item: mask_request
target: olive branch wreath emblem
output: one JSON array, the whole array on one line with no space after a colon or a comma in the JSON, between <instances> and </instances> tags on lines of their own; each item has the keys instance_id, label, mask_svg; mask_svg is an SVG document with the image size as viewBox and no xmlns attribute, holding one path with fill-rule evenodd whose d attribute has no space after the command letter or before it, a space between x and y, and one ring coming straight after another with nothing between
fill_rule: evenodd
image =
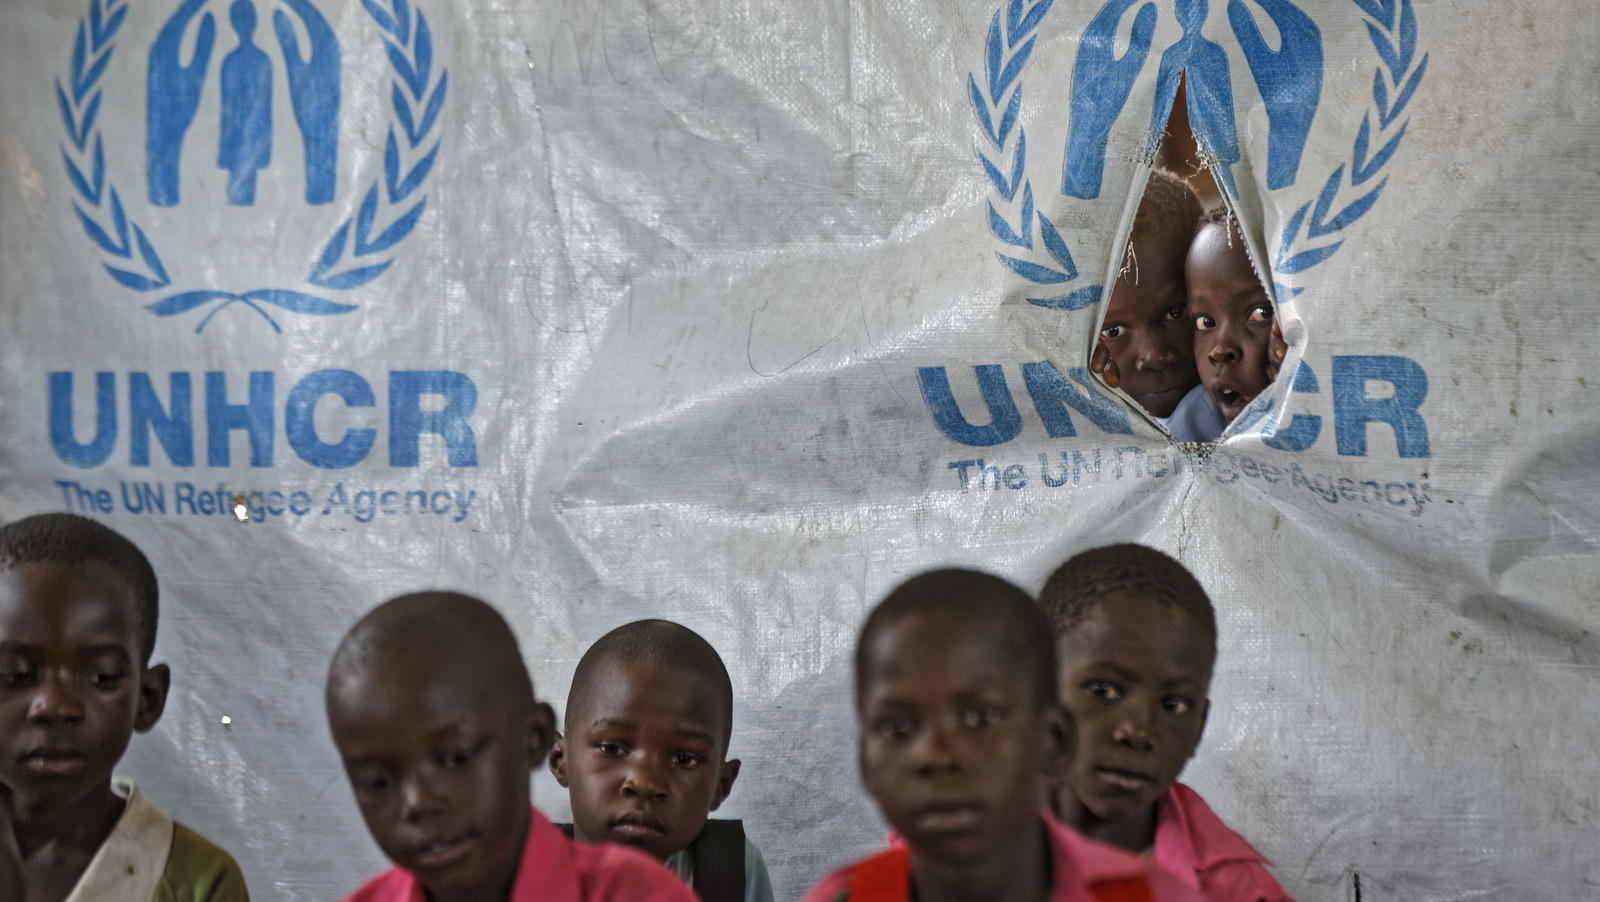
<instances>
[{"instance_id":1,"label":"olive branch wreath emblem","mask_svg":"<svg viewBox=\"0 0 1600 902\"><path fill-rule=\"evenodd\" d=\"M426 17L403 0L360 0L384 34L384 48L392 69L391 96L393 115L386 137L383 176L371 183L355 216L345 219L324 246L305 281L308 286L329 291L349 291L381 276L395 260L386 254L411 233L426 208L426 193L412 201L432 170L442 139L433 136L447 94L448 72L442 68L433 82L433 43ZM114 281L141 294L159 292L173 285L161 256L141 226L128 216L117 190L106 177L104 143L97 121L102 99L101 82L115 50L115 41L129 8L126 0L90 0L86 15L78 21L68 77L55 83L66 140L61 147L65 171L75 192L72 206L87 237L110 259L100 261ZM349 312L357 307L298 289L267 288L238 293L209 289L182 291L145 305L157 317L171 317L213 304L194 331L199 334L222 309L239 302L261 315L277 333L283 331L265 305L293 313L324 316ZM432 136L433 146L410 168L402 168L397 128L413 152ZM388 224L375 234L381 208ZM406 211L389 220L394 210L404 207Z\"/></svg>"},{"instance_id":2,"label":"olive branch wreath emblem","mask_svg":"<svg viewBox=\"0 0 1600 902\"><path fill-rule=\"evenodd\" d=\"M1018 124L1022 92L1021 76L1034 48L1037 29L1055 0L1011 0L996 10L987 33L981 79L969 71L968 90L981 135L973 148L993 189L988 205L988 226L993 237L1004 246L995 255L1006 268L1036 286L1059 286L1072 282L1079 275L1068 246L1050 219L1035 207L1030 181L1025 175L1027 148L1025 130ZM1378 176L1399 147L1409 121L1401 119L1426 70L1427 53L1417 60L1417 25L1411 0L1351 0L1370 18L1363 20L1380 60L1374 74L1373 109L1365 113L1354 142L1348 177L1349 189L1359 188ZM1364 216L1375 205L1387 179L1333 212L1346 183L1346 167L1342 163L1329 175L1315 201L1307 201L1286 221L1273 262L1274 274L1296 276L1329 259L1342 245L1343 239L1316 246L1305 245L1338 233ZM1029 303L1048 309L1075 311L1091 307L1101 298L1102 286L1095 285L1048 297L1027 297ZM1304 288L1273 284L1280 301L1298 295ZM1051 262L1041 263L1018 252L1036 252L1035 236Z\"/></svg>"}]
</instances>

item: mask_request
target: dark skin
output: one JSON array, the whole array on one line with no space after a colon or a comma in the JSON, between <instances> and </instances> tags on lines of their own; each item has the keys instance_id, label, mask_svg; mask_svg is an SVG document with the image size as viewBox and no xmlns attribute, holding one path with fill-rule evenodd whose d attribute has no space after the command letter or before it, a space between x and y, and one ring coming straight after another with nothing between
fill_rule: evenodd
<instances>
[{"instance_id":1,"label":"dark skin","mask_svg":"<svg viewBox=\"0 0 1600 902\"><path fill-rule=\"evenodd\" d=\"M1065 768L1071 731L1058 704L1036 699L1026 669L1015 666L1014 655L1000 628L973 624L943 611L905 615L866 637L869 653L857 699L862 728L859 753L864 783L890 824L905 838L912 850L912 886L919 902L984 899L999 902L1036 902L1050 889L1050 856L1047 830L1040 816L1050 780Z\"/></svg>"},{"instance_id":2,"label":"dark skin","mask_svg":"<svg viewBox=\"0 0 1600 902\"><path fill-rule=\"evenodd\" d=\"M1060 657L1058 692L1078 727L1079 744L1072 767L1055 791L1052 805L1059 817L1087 835L1138 853L1154 844L1157 803L1175 781L1199 743L1209 708L1207 696L1214 658L1212 634L1196 617L1174 606L1144 597L1113 595L1104 599L1069 633L1058 638Z\"/></svg>"},{"instance_id":3,"label":"dark skin","mask_svg":"<svg viewBox=\"0 0 1600 902\"><path fill-rule=\"evenodd\" d=\"M167 665L146 666L142 656L143 639L133 589L114 570L97 563L78 564L34 563L0 572L0 788L1 823L10 824L3 840L19 869L26 902L58 902L66 898L121 815L126 803L111 787L112 772L135 732L148 732L161 717L170 685Z\"/></svg>"},{"instance_id":4,"label":"dark skin","mask_svg":"<svg viewBox=\"0 0 1600 902\"><path fill-rule=\"evenodd\" d=\"M1232 420L1275 379L1286 348L1282 340L1270 298L1251 265L1244 242L1234 227L1208 223L1200 229L1190 248L1185 266L1188 289L1188 314L1195 324L1194 354L1202 382L1227 419Z\"/></svg>"},{"instance_id":5,"label":"dark skin","mask_svg":"<svg viewBox=\"0 0 1600 902\"><path fill-rule=\"evenodd\" d=\"M1186 245L1180 240L1158 240L1137 233L1131 243L1129 261L1115 283L1089 369L1101 375L1108 386L1121 389L1154 417L1170 417L1183 397L1200 382L1194 359L1194 326L1187 314L1184 263Z\"/></svg>"},{"instance_id":6,"label":"dark skin","mask_svg":"<svg viewBox=\"0 0 1600 902\"><path fill-rule=\"evenodd\" d=\"M739 760L724 760L731 713L708 680L655 661L624 661L613 658L600 663L568 714L569 734L556 740L549 767L561 785L570 790L576 839L586 842L615 842L636 847L662 861L689 846L702 830L709 815L726 799L740 770Z\"/></svg>"},{"instance_id":7,"label":"dark skin","mask_svg":"<svg viewBox=\"0 0 1600 902\"><path fill-rule=\"evenodd\" d=\"M330 727L368 829L388 858L417 877L431 902L505 902L509 897L532 822L529 803L530 771L542 763L555 735L553 711L528 693L520 664L488 643L472 649L447 640L381 651L358 666L336 659L326 695Z\"/></svg>"}]
</instances>

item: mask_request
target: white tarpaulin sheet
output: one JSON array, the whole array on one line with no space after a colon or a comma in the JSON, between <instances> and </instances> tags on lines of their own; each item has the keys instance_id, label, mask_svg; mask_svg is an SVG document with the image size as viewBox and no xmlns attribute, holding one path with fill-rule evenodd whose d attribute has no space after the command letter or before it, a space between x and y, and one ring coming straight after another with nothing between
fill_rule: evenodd
<instances>
[{"instance_id":1,"label":"white tarpaulin sheet","mask_svg":"<svg viewBox=\"0 0 1600 902\"><path fill-rule=\"evenodd\" d=\"M164 586L158 656L174 667L174 696L158 729L136 740L122 768L159 804L236 854L259 900L333 900L385 864L361 823L325 729L320 687L335 641L362 611L401 590L446 586L489 598L514 621L540 693L560 708L577 657L605 630L645 615L675 618L710 638L733 671L742 775L727 806L764 850L782 899L881 841L883 827L856 776L849 654L863 612L903 576L940 564L977 565L1034 588L1071 552L1114 540L1139 540L1180 556L1216 598L1222 641L1208 733L1184 777L1275 862L1279 879L1301 900L1568 900L1598 897L1600 514L1595 373L1597 14L1588 4L1350 0L801 2L769 0L9 0L0 15L0 518L65 509L99 516L148 550ZM1255 259L1268 262L1291 351L1281 379L1208 454L1182 449L1084 369L1177 72L1187 70L1189 121L1232 192ZM559 820L565 795L542 773L535 801Z\"/></svg>"}]
</instances>

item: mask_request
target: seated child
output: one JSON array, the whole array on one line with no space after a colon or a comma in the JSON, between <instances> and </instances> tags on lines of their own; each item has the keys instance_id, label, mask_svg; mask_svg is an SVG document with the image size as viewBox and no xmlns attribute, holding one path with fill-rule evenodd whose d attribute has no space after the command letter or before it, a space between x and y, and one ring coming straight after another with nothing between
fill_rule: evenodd
<instances>
[{"instance_id":1,"label":"seated child","mask_svg":"<svg viewBox=\"0 0 1600 902\"><path fill-rule=\"evenodd\" d=\"M150 563L132 542L104 525L77 515L58 513L29 517L0 527L0 800L9 834L0 839L0 876L10 867L23 887L22 895L3 898L50 902L248 902L241 870L227 853L169 817L140 794L132 781L111 778L134 733L150 731L162 716L171 676L166 664L150 664L157 630L158 584Z\"/></svg>"},{"instance_id":2,"label":"seated child","mask_svg":"<svg viewBox=\"0 0 1600 902\"><path fill-rule=\"evenodd\" d=\"M1194 322L1194 354L1202 384L1229 423L1276 378L1284 347L1276 326L1273 306L1251 262L1236 222L1225 204L1219 204L1202 215L1185 263L1188 317Z\"/></svg>"},{"instance_id":3,"label":"seated child","mask_svg":"<svg viewBox=\"0 0 1600 902\"><path fill-rule=\"evenodd\" d=\"M1201 206L1186 182L1162 169L1152 170L1135 216L1124 264L1111 293L1089 369L1102 375L1107 385L1124 391L1180 442L1212 441L1227 424L1201 384L1194 357L1194 325L1186 311L1185 258Z\"/></svg>"},{"instance_id":4,"label":"seated child","mask_svg":"<svg viewBox=\"0 0 1600 902\"><path fill-rule=\"evenodd\" d=\"M1174 877L1132 855L1084 838L1055 820L1045 809L1052 774L1059 773L1069 759L1072 728L1055 696L1055 651L1043 612L1026 593L998 577L964 570L940 570L913 578L892 592L866 619L856 649L856 703L861 725L859 761L866 788L903 842L825 877L806 897L809 902L892 902L982 899L1004 902L1146 900L1199 902L1201 896Z\"/></svg>"},{"instance_id":5,"label":"seated child","mask_svg":"<svg viewBox=\"0 0 1600 902\"><path fill-rule=\"evenodd\" d=\"M549 768L570 794L575 838L584 842L613 842L633 846L662 861L707 902L772 902L774 896L763 857L745 835L740 821L707 820L728 795L740 769L740 761L725 758L732 731L733 692L728 672L713 646L688 628L665 620L643 620L619 627L599 639L579 661L568 698L564 736L557 738Z\"/></svg>"},{"instance_id":6,"label":"seated child","mask_svg":"<svg viewBox=\"0 0 1600 902\"><path fill-rule=\"evenodd\" d=\"M1059 690L1078 727L1078 746L1073 764L1055 790L1052 807L1061 818L1087 835L1138 853L1153 851L1155 862L1198 889L1212 902L1290 902L1290 897L1267 871L1265 858L1220 820L1193 789L1175 782L1199 742L1209 707L1207 694L1215 656L1216 628L1212 605L1201 586L1181 564L1161 552L1133 543L1092 549L1075 556L1055 571L1041 592L1041 604L1049 616L1059 651Z\"/></svg>"},{"instance_id":7,"label":"seated child","mask_svg":"<svg viewBox=\"0 0 1600 902\"><path fill-rule=\"evenodd\" d=\"M331 730L364 820L380 848L397 866L374 878L349 897L350 902L581 902L585 900L651 900L655 902L693 902L693 894L665 868L637 851L613 845L586 846L573 843L530 805L530 771L542 762L555 734L551 707L537 701L513 632L501 616L482 601L454 593L435 592L400 596L367 613L346 635L332 661L325 694Z\"/></svg>"}]
</instances>

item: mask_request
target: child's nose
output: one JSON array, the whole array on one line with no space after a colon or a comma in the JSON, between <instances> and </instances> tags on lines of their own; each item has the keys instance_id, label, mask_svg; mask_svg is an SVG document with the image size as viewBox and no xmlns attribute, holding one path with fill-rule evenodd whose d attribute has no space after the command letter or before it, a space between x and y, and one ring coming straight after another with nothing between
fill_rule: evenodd
<instances>
[{"instance_id":1,"label":"child's nose","mask_svg":"<svg viewBox=\"0 0 1600 902\"><path fill-rule=\"evenodd\" d=\"M1147 335L1139 339L1135 347L1135 367L1142 371L1158 371L1172 368L1178 357L1176 350L1169 344L1152 335Z\"/></svg>"},{"instance_id":2,"label":"child's nose","mask_svg":"<svg viewBox=\"0 0 1600 902\"><path fill-rule=\"evenodd\" d=\"M1151 741L1148 718L1138 706L1129 706L1123 711L1123 716L1114 727L1112 734L1113 741L1138 751L1149 751L1153 746Z\"/></svg>"},{"instance_id":3,"label":"child's nose","mask_svg":"<svg viewBox=\"0 0 1600 902\"><path fill-rule=\"evenodd\" d=\"M1242 346L1238 336L1232 330L1219 329L1208 355L1208 359L1213 363L1217 364L1238 362L1243 357Z\"/></svg>"},{"instance_id":4,"label":"child's nose","mask_svg":"<svg viewBox=\"0 0 1600 902\"><path fill-rule=\"evenodd\" d=\"M440 812L442 808L440 797L434 790L432 783L419 775L400 780L401 816L408 822L416 822Z\"/></svg>"},{"instance_id":5,"label":"child's nose","mask_svg":"<svg viewBox=\"0 0 1600 902\"><path fill-rule=\"evenodd\" d=\"M919 773L930 774L947 771L955 771L960 769L958 758L952 740L951 730L936 724L930 724L922 733L915 745L916 761Z\"/></svg>"},{"instance_id":6,"label":"child's nose","mask_svg":"<svg viewBox=\"0 0 1600 902\"><path fill-rule=\"evenodd\" d=\"M627 771L623 786L624 795L655 799L664 798L667 793L667 782L661 768L648 759L640 759L633 762Z\"/></svg>"},{"instance_id":7,"label":"child's nose","mask_svg":"<svg viewBox=\"0 0 1600 902\"><path fill-rule=\"evenodd\" d=\"M33 696L28 711L30 720L48 724L81 722L84 718L84 709L81 701L73 690L70 676L58 673L52 674L47 672L42 674L36 691Z\"/></svg>"}]
</instances>

